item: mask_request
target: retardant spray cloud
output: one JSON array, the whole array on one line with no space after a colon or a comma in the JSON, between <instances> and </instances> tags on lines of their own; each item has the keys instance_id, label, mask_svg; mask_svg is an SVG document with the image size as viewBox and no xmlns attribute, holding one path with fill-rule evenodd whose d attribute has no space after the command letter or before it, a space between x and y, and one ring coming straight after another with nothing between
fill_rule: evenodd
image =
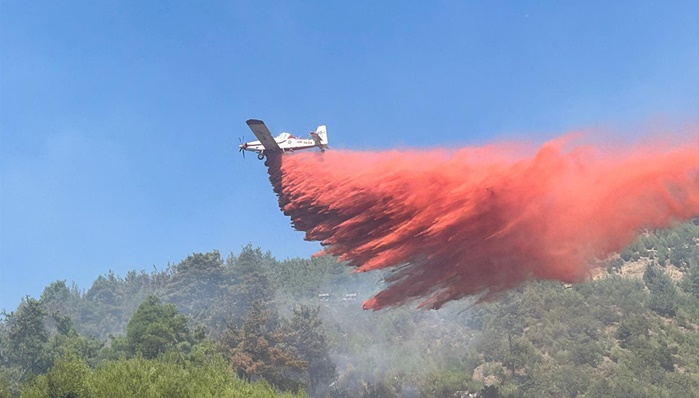
<instances>
[{"instance_id":1,"label":"retardant spray cloud","mask_svg":"<svg viewBox=\"0 0 699 398\"><path fill-rule=\"evenodd\" d=\"M693 139L686 144L662 148L658 145L611 151L588 145L573 146L567 137L543 144L537 151L527 151L514 144L448 150L364 152L330 150L323 154L310 152L267 158L269 175L283 212L290 217L293 227L306 233L305 239L323 243L324 253L333 255L362 271L393 268L388 287L364 303L364 308L375 310L420 299L420 307L439 308L448 301L474 296L480 301L492 299L502 292L530 279L556 280L573 283L589 278L596 259L601 259L629 244L643 228L661 228L699 215L699 143Z\"/></svg>"}]
</instances>

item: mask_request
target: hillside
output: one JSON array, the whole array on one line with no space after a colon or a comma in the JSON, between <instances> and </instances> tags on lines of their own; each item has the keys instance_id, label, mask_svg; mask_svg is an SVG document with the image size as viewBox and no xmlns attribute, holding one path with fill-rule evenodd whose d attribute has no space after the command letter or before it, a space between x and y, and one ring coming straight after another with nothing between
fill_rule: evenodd
<instances>
[{"instance_id":1,"label":"hillside","mask_svg":"<svg viewBox=\"0 0 699 398\"><path fill-rule=\"evenodd\" d=\"M691 397L699 387L699 220L667 230L646 232L619 255L603 261L602 272L593 280L572 286L554 282L532 282L506 294L495 302L477 305L462 300L437 311L419 311L412 308L396 308L375 312L361 311L361 301L382 288L381 274L355 274L329 257L277 261L270 253L251 246L224 258L219 252L196 253L162 271L102 275L85 291L62 280L49 284L39 298L29 298L0 321L0 396L46 396L55 389L78 396L102 396L99 389L124 377L132 378L134 391L148 391L142 396L253 396L270 396L284 391L320 397L467 397ZM147 370L154 372L152 378L133 378Z\"/></svg>"}]
</instances>

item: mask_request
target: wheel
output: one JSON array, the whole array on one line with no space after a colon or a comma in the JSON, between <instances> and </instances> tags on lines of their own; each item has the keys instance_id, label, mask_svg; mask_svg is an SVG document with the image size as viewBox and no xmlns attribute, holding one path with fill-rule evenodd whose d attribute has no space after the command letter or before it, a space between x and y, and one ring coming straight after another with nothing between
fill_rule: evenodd
<instances>
[{"instance_id":1,"label":"wheel","mask_svg":"<svg viewBox=\"0 0 699 398\"><path fill-rule=\"evenodd\" d=\"M264 160L265 155L262 153L258 153L257 157L259 161L260 160Z\"/></svg>"}]
</instances>

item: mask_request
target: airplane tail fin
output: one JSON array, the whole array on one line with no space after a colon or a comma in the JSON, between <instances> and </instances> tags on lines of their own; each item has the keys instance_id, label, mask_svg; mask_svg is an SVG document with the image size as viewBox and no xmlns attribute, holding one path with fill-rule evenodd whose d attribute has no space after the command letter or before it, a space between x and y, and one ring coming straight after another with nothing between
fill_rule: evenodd
<instances>
[{"instance_id":1,"label":"airplane tail fin","mask_svg":"<svg viewBox=\"0 0 699 398\"><path fill-rule=\"evenodd\" d=\"M328 146L328 139L327 135L326 126L325 125L321 125L317 127L316 131L311 133L312 136L316 142L317 145L324 148Z\"/></svg>"}]
</instances>

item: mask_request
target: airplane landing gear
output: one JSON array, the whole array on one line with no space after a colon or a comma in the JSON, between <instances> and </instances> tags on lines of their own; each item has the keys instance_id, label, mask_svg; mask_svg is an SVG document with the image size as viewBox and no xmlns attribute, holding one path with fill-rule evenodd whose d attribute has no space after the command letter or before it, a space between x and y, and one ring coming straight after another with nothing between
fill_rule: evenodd
<instances>
[{"instance_id":1,"label":"airplane landing gear","mask_svg":"<svg viewBox=\"0 0 699 398\"><path fill-rule=\"evenodd\" d=\"M265 156L263 153L258 153L257 157L259 161L260 160L264 160Z\"/></svg>"}]
</instances>

